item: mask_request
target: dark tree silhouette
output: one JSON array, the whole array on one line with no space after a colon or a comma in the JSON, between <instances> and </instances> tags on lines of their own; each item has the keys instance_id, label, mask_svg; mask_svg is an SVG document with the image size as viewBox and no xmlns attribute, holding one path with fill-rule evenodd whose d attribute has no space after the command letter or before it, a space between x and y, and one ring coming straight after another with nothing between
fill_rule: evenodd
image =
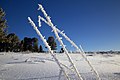
<instances>
[{"instance_id":1,"label":"dark tree silhouette","mask_svg":"<svg viewBox=\"0 0 120 80\"><path fill-rule=\"evenodd\" d=\"M64 49L62 48L61 47L60 53L64 53Z\"/></svg>"},{"instance_id":2,"label":"dark tree silhouette","mask_svg":"<svg viewBox=\"0 0 120 80\"><path fill-rule=\"evenodd\" d=\"M19 47L20 47L20 51L23 52L24 50L24 40L21 40Z\"/></svg>"},{"instance_id":3,"label":"dark tree silhouette","mask_svg":"<svg viewBox=\"0 0 120 80\"><path fill-rule=\"evenodd\" d=\"M33 52L38 52L38 39L36 38L32 38L32 40Z\"/></svg>"},{"instance_id":4,"label":"dark tree silhouette","mask_svg":"<svg viewBox=\"0 0 120 80\"><path fill-rule=\"evenodd\" d=\"M36 38L31 38L25 37L23 41L21 43L21 48L23 48L24 51L27 51L28 50L32 52L38 52L38 39ZM22 50L23 49L21 49L21 50Z\"/></svg>"},{"instance_id":5,"label":"dark tree silhouette","mask_svg":"<svg viewBox=\"0 0 120 80\"><path fill-rule=\"evenodd\" d=\"M5 18L5 13L1 7L0 10L0 52L3 51L7 50L6 49L7 43L6 45L7 39L6 38L7 24Z\"/></svg>"},{"instance_id":6,"label":"dark tree silhouette","mask_svg":"<svg viewBox=\"0 0 120 80\"><path fill-rule=\"evenodd\" d=\"M0 9L0 42L6 42L6 34L7 24L5 18L5 13L1 7Z\"/></svg>"},{"instance_id":7,"label":"dark tree silhouette","mask_svg":"<svg viewBox=\"0 0 120 80\"><path fill-rule=\"evenodd\" d=\"M39 51L39 52L43 52L42 44L41 46L40 44Z\"/></svg>"},{"instance_id":8,"label":"dark tree silhouette","mask_svg":"<svg viewBox=\"0 0 120 80\"><path fill-rule=\"evenodd\" d=\"M47 39L48 44L51 48L51 50L56 50L57 45L53 36L48 37L48 41Z\"/></svg>"},{"instance_id":9,"label":"dark tree silhouette","mask_svg":"<svg viewBox=\"0 0 120 80\"><path fill-rule=\"evenodd\" d=\"M24 44L23 45L24 51L28 51L26 50L32 51L32 39L27 37L25 37L24 40Z\"/></svg>"},{"instance_id":10,"label":"dark tree silhouette","mask_svg":"<svg viewBox=\"0 0 120 80\"><path fill-rule=\"evenodd\" d=\"M18 51L20 42L18 36L16 34L12 33L11 33L7 35L8 44L7 48L11 50L9 51Z\"/></svg>"}]
</instances>

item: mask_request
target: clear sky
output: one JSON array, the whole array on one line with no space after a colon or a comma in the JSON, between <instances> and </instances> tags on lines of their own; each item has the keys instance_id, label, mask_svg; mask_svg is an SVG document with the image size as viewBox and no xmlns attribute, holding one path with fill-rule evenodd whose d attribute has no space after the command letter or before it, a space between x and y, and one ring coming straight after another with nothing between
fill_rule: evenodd
<instances>
[{"instance_id":1,"label":"clear sky","mask_svg":"<svg viewBox=\"0 0 120 80\"><path fill-rule=\"evenodd\" d=\"M67 35L78 45L82 45L84 50L87 51L92 51L111 50L120 50L120 0L0 0L0 7L2 7L6 13L6 18L9 26L8 31L10 33L12 32L17 34L21 40L25 37L37 37L39 40L39 44L43 45L42 42L36 33L28 22L27 17L29 16L33 19L36 24L37 25L38 25L37 20L38 20L37 16L39 15L43 16L43 14L39 11L37 11L38 7L38 3L42 4L46 11L49 15L51 17L52 21L59 29L64 30ZM49 38L47 37L55 34L51 33L51 28L44 23L42 23L42 27L40 28L39 29L46 38ZM73 49L70 44L63 39L64 42L69 50L73 50Z\"/></svg>"}]
</instances>

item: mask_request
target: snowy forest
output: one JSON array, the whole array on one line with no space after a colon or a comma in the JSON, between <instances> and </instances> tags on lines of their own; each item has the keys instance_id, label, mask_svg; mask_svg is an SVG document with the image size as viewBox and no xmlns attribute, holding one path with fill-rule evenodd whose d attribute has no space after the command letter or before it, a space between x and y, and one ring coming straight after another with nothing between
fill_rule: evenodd
<instances>
[{"instance_id":1,"label":"snowy forest","mask_svg":"<svg viewBox=\"0 0 120 80\"><path fill-rule=\"evenodd\" d=\"M38 42L38 40L35 36L34 38L24 37L24 39L22 40L19 39L19 35L18 37L15 33L10 33L8 34L9 29L8 31L9 24L8 26L7 24L7 20L5 18L5 12L1 7L0 10L0 52L21 52L25 51L36 52L44 52L41 44L39 47ZM57 45L55 41L53 36L49 36L47 41L52 50L56 50Z\"/></svg>"}]
</instances>

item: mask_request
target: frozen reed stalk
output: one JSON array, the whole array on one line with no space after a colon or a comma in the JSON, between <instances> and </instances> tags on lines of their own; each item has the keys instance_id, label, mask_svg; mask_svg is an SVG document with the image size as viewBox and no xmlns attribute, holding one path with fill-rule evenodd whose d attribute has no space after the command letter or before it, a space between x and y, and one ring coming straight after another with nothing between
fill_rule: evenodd
<instances>
[{"instance_id":1,"label":"frozen reed stalk","mask_svg":"<svg viewBox=\"0 0 120 80\"><path fill-rule=\"evenodd\" d=\"M79 49L79 47L71 40L70 39L70 38L65 35L66 34L62 32L64 31L61 31L57 28L56 27L57 32L61 34L61 35L65 37L65 39L71 43L75 48Z\"/></svg>"},{"instance_id":2,"label":"frozen reed stalk","mask_svg":"<svg viewBox=\"0 0 120 80\"><path fill-rule=\"evenodd\" d=\"M41 26L41 20L40 22L41 18L42 17L38 16L38 23L40 28Z\"/></svg>"},{"instance_id":3,"label":"frozen reed stalk","mask_svg":"<svg viewBox=\"0 0 120 80\"><path fill-rule=\"evenodd\" d=\"M75 71L79 79L79 80L83 80L83 79L76 67L73 62L73 61L68 53L68 52L63 42L60 38L56 29L56 28L51 21L49 16L48 16L46 12L42 6L43 5L38 4L39 6L38 10L41 10L47 20L49 26L52 28L55 35L59 42L62 46L64 50L66 55L67 55L69 61L73 67L73 68Z\"/></svg>"},{"instance_id":4,"label":"frozen reed stalk","mask_svg":"<svg viewBox=\"0 0 120 80\"><path fill-rule=\"evenodd\" d=\"M53 32L53 31L54 30L50 31Z\"/></svg>"},{"instance_id":5,"label":"frozen reed stalk","mask_svg":"<svg viewBox=\"0 0 120 80\"><path fill-rule=\"evenodd\" d=\"M80 49L79 50L80 51L81 48L82 53L83 53L82 56L85 58L86 61L87 61L87 63L88 63L92 70L96 74L98 80L101 80L100 76L99 75L97 71L94 69L94 67L91 65L91 63L88 61L87 56L85 55L85 53L81 45L80 45ZM84 54L84 55L83 54Z\"/></svg>"},{"instance_id":6,"label":"frozen reed stalk","mask_svg":"<svg viewBox=\"0 0 120 80\"><path fill-rule=\"evenodd\" d=\"M35 29L36 26L33 21L32 21L30 17L28 17L29 23L31 23L31 27L32 25Z\"/></svg>"},{"instance_id":7,"label":"frozen reed stalk","mask_svg":"<svg viewBox=\"0 0 120 80\"><path fill-rule=\"evenodd\" d=\"M45 22L48 25L50 24L43 17L40 16L38 16L38 19L41 19L37 22L41 24L41 21ZM40 20L42 20L40 21ZM39 21L40 21L40 22Z\"/></svg>"},{"instance_id":8,"label":"frozen reed stalk","mask_svg":"<svg viewBox=\"0 0 120 80\"><path fill-rule=\"evenodd\" d=\"M44 9L41 4L38 4L39 6L38 10L41 10L46 18L48 22L51 22L50 17L49 17Z\"/></svg>"},{"instance_id":9,"label":"frozen reed stalk","mask_svg":"<svg viewBox=\"0 0 120 80\"><path fill-rule=\"evenodd\" d=\"M31 19L32 18L28 17L29 23L33 26L34 30L35 30L41 39L48 49L51 55L54 59L57 64L58 64L59 68L63 71L64 75L65 76L67 80L71 80L70 79L65 71L61 65L59 61L55 56L53 53L53 52L50 47L46 41L46 39L44 39L43 35L41 33L37 28L35 24Z\"/></svg>"},{"instance_id":10,"label":"frozen reed stalk","mask_svg":"<svg viewBox=\"0 0 120 80\"><path fill-rule=\"evenodd\" d=\"M86 61L93 71L98 79L99 80L101 80L99 74L98 73L93 67L87 58L87 56L85 54L84 50L83 50L81 45L80 44L80 48L68 37L62 32L64 31L60 31L60 30L56 28L56 29L58 32L59 33L64 37L65 37L65 39L69 41L72 45L73 46L80 52L82 56Z\"/></svg>"},{"instance_id":11,"label":"frozen reed stalk","mask_svg":"<svg viewBox=\"0 0 120 80\"><path fill-rule=\"evenodd\" d=\"M41 10L44 14L45 17L47 17L47 15L44 9L41 4L38 4L39 6L38 10Z\"/></svg>"},{"instance_id":12,"label":"frozen reed stalk","mask_svg":"<svg viewBox=\"0 0 120 80\"><path fill-rule=\"evenodd\" d=\"M65 40L67 40L81 53L83 54L81 54L84 59L85 57L85 59L88 63L89 65L92 69L96 75L98 79L99 80L101 80L97 72L92 66L88 60L82 48L81 49L71 40L70 39L70 38L65 35L64 31L60 31L60 30L56 28L56 25L55 27L51 21L50 17L48 16L46 12L42 6L43 5L38 4L39 6L38 10L41 10L44 15L46 19L42 18L44 17L38 16L39 27L40 25L41 27L41 23L40 20L41 20L50 26L55 34L57 39L60 43L60 44L63 48L65 52L65 53L67 56L69 60L69 61L73 67L74 70L78 76L80 80L83 80L77 69L74 64L71 58L68 53L67 49L66 49L64 44L63 44L62 40L59 36L58 33L59 33L67 39ZM32 20L31 21L29 17L28 20L30 21L32 22L30 22L32 26L36 26L35 25ZM42 42L46 42L46 38L45 40ZM47 44L49 48L51 47ZM34 28L35 30L38 28Z\"/></svg>"}]
</instances>

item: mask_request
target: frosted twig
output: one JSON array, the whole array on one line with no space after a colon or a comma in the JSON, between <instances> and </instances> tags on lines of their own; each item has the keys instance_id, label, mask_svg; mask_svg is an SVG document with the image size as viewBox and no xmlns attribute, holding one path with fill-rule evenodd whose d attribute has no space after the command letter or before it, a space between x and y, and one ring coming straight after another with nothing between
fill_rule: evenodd
<instances>
[{"instance_id":1,"label":"frosted twig","mask_svg":"<svg viewBox=\"0 0 120 80\"><path fill-rule=\"evenodd\" d=\"M46 19L42 18L44 17L38 16L38 19L39 27L41 27L41 20L47 24L52 28L52 33L53 31L55 35L60 44L63 48L65 52L65 54L66 54L68 59L77 75L80 80L83 80L82 77L78 71L71 58L70 55L69 55L65 45L64 44L62 40L62 37L59 37L58 33L59 33L64 37L66 37L64 38L72 44L72 46L73 46L80 52L82 56L87 62L93 71L96 75L98 79L99 80L101 80L98 73L93 67L87 58L84 51L83 50L81 46L80 45L80 49L69 37L68 38L64 32L64 31L65 30L61 31L60 30L56 28L56 25L55 27L51 21L50 16L48 16L46 12L40 3L39 5L38 3L39 7L38 10L41 10L44 15ZM55 60L57 64L58 64L60 68L63 72L66 78L69 80L69 77L68 76L62 67L61 64L55 56L54 55L52 50L51 52L51 49L47 42L46 43L46 39L45 39L37 28L33 21L29 18L31 17L28 17L28 19L33 27L36 31L37 33L40 37L44 43L48 48L49 51ZM60 70L60 76L62 72Z\"/></svg>"},{"instance_id":2,"label":"frosted twig","mask_svg":"<svg viewBox=\"0 0 120 80\"><path fill-rule=\"evenodd\" d=\"M73 62L73 61L68 53L68 52L63 42L60 38L56 29L56 28L51 21L49 16L48 16L46 12L42 6L43 5L38 4L39 6L38 10L41 10L45 17L47 21L47 22L51 28L52 28L55 35L59 42L62 46L65 52L66 56L67 56L69 61L73 67L73 68L75 71L79 79L79 80L83 80L82 76L81 76Z\"/></svg>"},{"instance_id":3,"label":"frosted twig","mask_svg":"<svg viewBox=\"0 0 120 80\"><path fill-rule=\"evenodd\" d=\"M98 80L101 80L100 76L99 76L98 72L94 69L94 67L91 65L90 61L87 59L87 56L85 54L84 50L82 49L82 46L80 45L80 48L79 51L80 51L81 48L82 53L83 53L82 56L83 56L91 68L92 70L96 75L97 76ZM84 55L83 54L84 54Z\"/></svg>"},{"instance_id":4,"label":"frosted twig","mask_svg":"<svg viewBox=\"0 0 120 80\"><path fill-rule=\"evenodd\" d=\"M91 68L95 74L97 76L98 80L101 80L99 75L97 71L94 69L89 60L88 60L86 55L85 54L84 50L83 50L81 45L80 48L68 37L62 32L64 31L61 31L57 28L56 28L58 32L59 33L64 37L66 37L64 38L72 44L72 46L73 46L80 52L82 56L86 61Z\"/></svg>"},{"instance_id":5,"label":"frosted twig","mask_svg":"<svg viewBox=\"0 0 120 80\"><path fill-rule=\"evenodd\" d=\"M84 50L83 50L81 45L80 48L68 37L62 32L64 31L61 31L57 28L56 28L58 32L59 33L64 37L66 37L64 38L72 44L72 46L73 46L80 52L82 56L86 61L91 68L95 74L97 76L98 80L101 80L99 75L97 71L94 69L89 60L88 60L86 55L85 54Z\"/></svg>"},{"instance_id":6,"label":"frosted twig","mask_svg":"<svg viewBox=\"0 0 120 80\"><path fill-rule=\"evenodd\" d=\"M37 33L41 39L48 49L51 55L54 59L55 61L63 72L67 80L70 80L67 74L61 65L59 61L55 56L53 53L53 52L50 47L46 41L46 39L44 39L43 35L41 33L37 28L35 24L31 19L32 18L28 17L29 22L30 22L34 29Z\"/></svg>"}]
</instances>

